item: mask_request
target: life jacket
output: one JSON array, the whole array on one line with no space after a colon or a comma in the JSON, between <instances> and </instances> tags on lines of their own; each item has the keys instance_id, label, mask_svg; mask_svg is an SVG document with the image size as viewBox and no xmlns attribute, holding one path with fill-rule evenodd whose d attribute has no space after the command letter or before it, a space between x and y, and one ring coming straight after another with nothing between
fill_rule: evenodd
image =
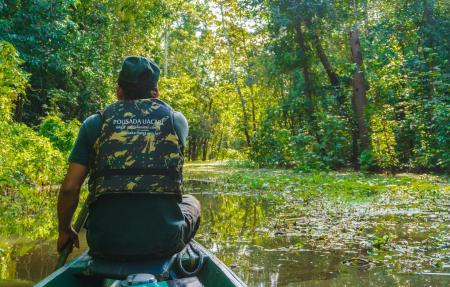
<instances>
[{"instance_id":1,"label":"life jacket","mask_svg":"<svg viewBox=\"0 0 450 287\"><path fill-rule=\"evenodd\" d=\"M153 99L141 99L139 100L119 101L108 106L101 112L102 120L101 134L94 145L95 159L91 168L91 173L89 183L89 189L97 196L106 193L126 193L130 192L161 193L182 195L182 180L183 148L174 128L174 110L161 100Z\"/></svg>"}]
</instances>

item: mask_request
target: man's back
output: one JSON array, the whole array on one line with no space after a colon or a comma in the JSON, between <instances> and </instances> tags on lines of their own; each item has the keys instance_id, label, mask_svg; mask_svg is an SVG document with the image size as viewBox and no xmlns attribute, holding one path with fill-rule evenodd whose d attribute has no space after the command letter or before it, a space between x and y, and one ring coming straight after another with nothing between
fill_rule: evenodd
<instances>
[{"instance_id":1,"label":"man's back","mask_svg":"<svg viewBox=\"0 0 450 287\"><path fill-rule=\"evenodd\" d=\"M98 187L104 187L105 194L99 196L89 207L89 217L86 225L87 229L87 239L91 254L100 257L116 257L125 258L158 257L174 253L183 248L183 233L186 223L178 205L182 198L174 194L168 195L146 194L142 192L126 194L110 194L121 190L132 182L133 178L140 175L121 177L114 180L114 176L107 176L108 186L103 181L95 187L91 187L93 180L92 173L98 170L99 147L99 141L103 140L107 149L100 151L103 157L108 158L108 163L114 162L113 154L120 153L124 159L136 157L132 152L141 152L132 147L138 144L127 141L123 152L114 150L114 143L109 139L105 139L105 119L106 115L102 113L96 118L89 117L83 125L86 125L86 139L79 138L70 156L72 160L88 154L88 162L91 167L90 192L95 192ZM147 102L147 108L150 113L152 104L167 105L161 100L142 100L130 101L123 107L136 106L136 102ZM184 116L178 112L178 122L171 118L167 121L179 124L174 128L178 138L185 126L183 124ZM117 117L121 119L120 126L119 132L126 135L127 126L119 113ZM140 131L136 128L136 124L131 121L128 128L132 127L132 134ZM107 107L107 111L122 103L119 102ZM150 135L152 139L155 135L151 133L142 135L144 139ZM146 154L150 163L155 155ZM130 110L123 110L122 113L132 114ZM88 146L78 146L78 143L84 143ZM80 155L80 150L90 150L85 152ZM180 145L186 140L182 138ZM115 133L109 136L114 137ZM145 143L140 145L145 147Z\"/></svg>"},{"instance_id":2,"label":"man's back","mask_svg":"<svg viewBox=\"0 0 450 287\"><path fill-rule=\"evenodd\" d=\"M143 99L131 101L119 101L105 108L101 115L101 130L90 149L93 154L90 161L91 170L88 189L96 195L96 201L89 206L90 215L87 224L88 231L87 238L91 254L96 256L129 258L150 257L157 257L177 252L184 246L183 233L186 223L177 203L181 201L181 170L175 179L162 174L173 169L181 169L182 159L182 147L174 128L173 110L162 101L155 99ZM172 167L168 165L169 156L175 161Z\"/></svg>"},{"instance_id":3,"label":"man's back","mask_svg":"<svg viewBox=\"0 0 450 287\"><path fill-rule=\"evenodd\" d=\"M178 251L196 234L200 221L200 204L193 196L181 194L183 151L187 135L187 123L184 117L162 101L158 100L159 92L157 86L159 75L159 68L151 61L142 57L127 57L124 62L119 76L117 94L119 101L107 107L102 113L91 116L83 123L69 159L70 164L58 200L59 237L58 246L59 251L71 239L77 242L78 238L70 224L74 212L78 202L80 188L87 174L90 173L89 188L95 199L89 206L88 230L87 237L91 254L96 256L128 258L165 256Z\"/></svg>"},{"instance_id":4,"label":"man's back","mask_svg":"<svg viewBox=\"0 0 450 287\"><path fill-rule=\"evenodd\" d=\"M181 198L182 171L183 159L183 147L174 128L174 111L170 106L158 99L139 99L133 100L119 101L108 106L102 112L102 130L94 146L95 157L91 169L89 184L89 189L97 196L102 193L121 192L158 193L177 195Z\"/></svg>"},{"instance_id":5,"label":"man's back","mask_svg":"<svg viewBox=\"0 0 450 287\"><path fill-rule=\"evenodd\" d=\"M74 162L83 165L88 166L92 165L95 156L94 145L101 133L102 123L102 118L100 113L95 113L87 118L82 124L77 138L69 156L69 162ZM174 111L173 119L175 131L177 134L183 148L186 144L188 133L188 124L186 119L181 112Z\"/></svg>"}]
</instances>

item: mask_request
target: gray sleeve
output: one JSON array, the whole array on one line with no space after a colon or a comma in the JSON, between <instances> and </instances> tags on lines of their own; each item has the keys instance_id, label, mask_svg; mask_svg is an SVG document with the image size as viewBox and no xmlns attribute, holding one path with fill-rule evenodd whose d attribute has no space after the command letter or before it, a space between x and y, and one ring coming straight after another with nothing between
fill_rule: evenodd
<instances>
[{"instance_id":1,"label":"gray sleeve","mask_svg":"<svg viewBox=\"0 0 450 287\"><path fill-rule=\"evenodd\" d=\"M174 125L175 131L181 142L184 147L186 146L186 143L189 129L187 120L181 112L174 112Z\"/></svg>"}]
</instances>

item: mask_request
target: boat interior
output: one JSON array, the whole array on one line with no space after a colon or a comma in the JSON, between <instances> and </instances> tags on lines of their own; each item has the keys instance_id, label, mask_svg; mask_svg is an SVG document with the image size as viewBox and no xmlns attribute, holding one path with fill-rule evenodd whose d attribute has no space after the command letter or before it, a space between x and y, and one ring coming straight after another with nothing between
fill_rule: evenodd
<instances>
[{"instance_id":1,"label":"boat interior","mask_svg":"<svg viewBox=\"0 0 450 287\"><path fill-rule=\"evenodd\" d=\"M50 276L47 282L41 286L87 286L109 287L136 286L148 287L153 286L187 286L191 287L198 286L204 286L197 275L183 273L177 265L182 264L184 270L193 270L192 266L199 263L199 257L195 258L188 255L182 256L181 262L177 264L177 255L167 258L143 261L111 261L103 259L94 259L86 252L75 260L62 268ZM205 268L202 265L201 269Z\"/></svg>"}]
</instances>

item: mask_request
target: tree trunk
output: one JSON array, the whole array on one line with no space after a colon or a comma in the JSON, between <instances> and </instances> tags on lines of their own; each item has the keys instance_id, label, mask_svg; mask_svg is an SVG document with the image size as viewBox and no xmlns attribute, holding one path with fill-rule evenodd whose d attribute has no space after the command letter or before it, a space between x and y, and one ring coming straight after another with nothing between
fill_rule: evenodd
<instances>
[{"instance_id":1,"label":"tree trunk","mask_svg":"<svg viewBox=\"0 0 450 287\"><path fill-rule=\"evenodd\" d=\"M334 90L335 97L339 107L343 107L345 103L344 97L339 88L340 84L340 81L338 76L330 62L323 48L319 37L310 22L308 24L312 32L313 42L316 52L321 63L325 70L328 77L330 83Z\"/></svg>"},{"instance_id":2,"label":"tree trunk","mask_svg":"<svg viewBox=\"0 0 450 287\"><path fill-rule=\"evenodd\" d=\"M256 113L255 96L253 86L254 85L250 86L251 96L251 103L252 121L253 133L255 133L257 129L256 118Z\"/></svg>"},{"instance_id":3,"label":"tree trunk","mask_svg":"<svg viewBox=\"0 0 450 287\"><path fill-rule=\"evenodd\" d=\"M312 24L310 19L306 19L306 23L308 27L311 32L316 52L326 72L329 80L332 86L336 88L339 87L340 82L339 78L331 64L321 44L320 38L319 37L316 32Z\"/></svg>"},{"instance_id":4,"label":"tree trunk","mask_svg":"<svg viewBox=\"0 0 450 287\"><path fill-rule=\"evenodd\" d=\"M219 157L222 147L223 135L223 128L221 128L220 131L220 133L218 145L216 152L217 158Z\"/></svg>"},{"instance_id":5,"label":"tree trunk","mask_svg":"<svg viewBox=\"0 0 450 287\"><path fill-rule=\"evenodd\" d=\"M352 62L356 64L356 69L353 76L352 82L353 102L353 106L356 118L357 124L359 144L360 148L360 152L368 148L369 146L369 139L368 130L366 126L365 119L365 112L367 103L366 94L366 90L365 79L363 69L363 61L359 37L359 31L355 26L355 29L350 32L350 38L351 56Z\"/></svg>"},{"instance_id":6,"label":"tree trunk","mask_svg":"<svg viewBox=\"0 0 450 287\"><path fill-rule=\"evenodd\" d=\"M352 138L352 153L351 160L354 170L359 170L360 166L359 161L359 156L358 137L358 131L356 122L354 117L351 117L350 119L352 130L351 134Z\"/></svg>"},{"instance_id":7,"label":"tree trunk","mask_svg":"<svg viewBox=\"0 0 450 287\"><path fill-rule=\"evenodd\" d=\"M187 157L189 161L192 161L192 153L193 139L191 139L193 138L189 139L189 142L187 148L187 153L186 157Z\"/></svg>"},{"instance_id":8,"label":"tree trunk","mask_svg":"<svg viewBox=\"0 0 450 287\"><path fill-rule=\"evenodd\" d=\"M426 0L422 1L423 8L422 23L418 26L421 27L423 36L422 38L423 46L430 49L434 50L435 43L432 32L433 28L433 20L434 0L430 3ZM433 98L434 89L433 80L431 75L433 70L433 68L436 64L435 63L434 57L430 55L424 49L422 50L423 58L426 63L428 73L426 73L426 93L428 100L432 100Z\"/></svg>"},{"instance_id":9,"label":"tree trunk","mask_svg":"<svg viewBox=\"0 0 450 287\"><path fill-rule=\"evenodd\" d=\"M165 77L169 76L168 75L168 63L169 45L169 25L166 25L164 32L164 61L163 72Z\"/></svg>"},{"instance_id":10,"label":"tree trunk","mask_svg":"<svg viewBox=\"0 0 450 287\"><path fill-rule=\"evenodd\" d=\"M190 160L192 161L196 161L197 159L197 140L193 138L192 138L190 142Z\"/></svg>"},{"instance_id":11,"label":"tree trunk","mask_svg":"<svg viewBox=\"0 0 450 287\"><path fill-rule=\"evenodd\" d=\"M304 93L306 98L307 104L307 108L306 106L308 120L312 121L314 109L313 100L313 93L311 83L311 78L309 68L309 64L307 55L307 51L305 41L305 39L302 28L301 23L296 24L296 36L297 42L302 54L301 60L303 79L304 77Z\"/></svg>"},{"instance_id":12,"label":"tree trunk","mask_svg":"<svg viewBox=\"0 0 450 287\"><path fill-rule=\"evenodd\" d=\"M17 122L22 122L23 114L24 96L25 95L19 94L18 99L16 103L14 115L14 120Z\"/></svg>"},{"instance_id":13,"label":"tree trunk","mask_svg":"<svg viewBox=\"0 0 450 287\"><path fill-rule=\"evenodd\" d=\"M252 125L252 130L253 134L255 133L257 129L256 118L255 97L254 88L253 89L253 84L252 82L249 86L250 90L251 107ZM249 51L248 53L247 44L247 40L245 32L241 34L243 35L242 40L244 53L246 57L247 63L247 65L245 69L247 74L247 77L251 77L250 72L248 67L250 62ZM240 29L244 29L241 24Z\"/></svg>"},{"instance_id":14,"label":"tree trunk","mask_svg":"<svg viewBox=\"0 0 450 287\"><path fill-rule=\"evenodd\" d=\"M429 4L428 0L424 0L422 1L423 9L423 16L422 25L419 25L424 32L423 32L425 36L424 43L426 47L430 48L434 48L434 41L435 43L432 32L433 23L434 4L433 0Z\"/></svg>"},{"instance_id":15,"label":"tree trunk","mask_svg":"<svg viewBox=\"0 0 450 287\"><path fill-rule=\"evenodd\" d=\"M234 61L232 49L231 42L229 35L228 35L224 19L223 2L220 7L221 8L222 24L224 35L226 39L228 48L229 59L230 65L230 71L232 79L241 102L241 104L243 115L244 132L246 139L247 146L251 147L251 141L249 131L248 115L247 114L246 102L243 95L239 84L237 78L234 65Z\"/></svg>"},{"instance_id":16,"label":"tree trunk","mask_svg":"<svg viewBox=\"0 0 450 287\"><path fill-rule=\"evenodd\" d=\"M208 139L204 139L202 146L202 161L206 161L207 159L208 142Z\"/></svg>"}]
</instances>

